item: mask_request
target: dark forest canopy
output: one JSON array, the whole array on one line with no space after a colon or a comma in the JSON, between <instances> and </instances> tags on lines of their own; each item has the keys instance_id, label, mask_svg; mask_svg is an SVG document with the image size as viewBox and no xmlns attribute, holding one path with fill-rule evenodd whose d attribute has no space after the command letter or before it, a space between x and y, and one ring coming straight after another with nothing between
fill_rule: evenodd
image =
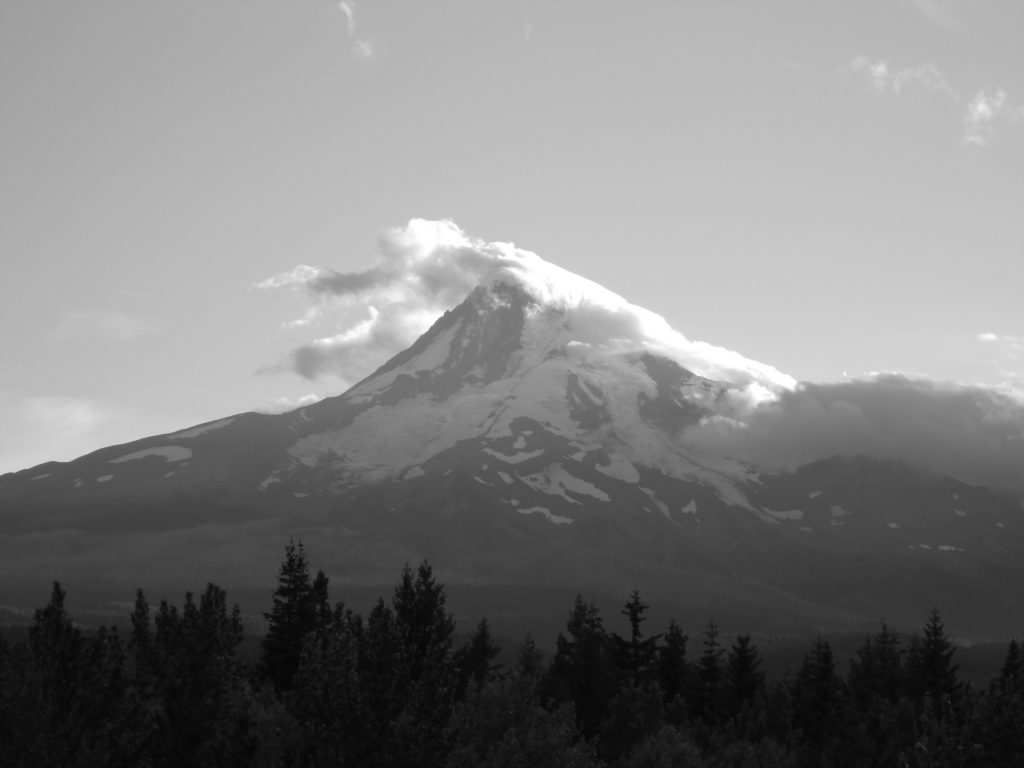
<instances>
[{"instance_id":1,"label":"dark forest canopy","mask_svg":"<svg viewBox=\"0 0 1024 768\"><path fill-rule=\"evenodd\" d=\"M325 574L312 574L301 544L288 543L257 665L241 662L242 614L213 583L197 597L189 592L181 605L150 605L139 589L127 632L108 627L87 635L68 618L63 589L55 583L48 605L37 611L25 641L0 641L0 764L19 766L532 766L693 766L1017 766L1024 762L1024 655L1015 640L1009 644L1000 673L987 687L965 683L938 610L932 610L920 635L906 638L885 624L858 647L844 675L827 639L816 637L793 675L768 679L754 638L744 633L725 641L711 621L692 640L674 620L660 633L647 626L647 605L635 589L621 608L629 632L609 632L596 606L577 596L548 659L528 634L515 650L502 653L485 618L460 642L444 589L427 562L404 570L388 601L381 598L365 616L331 600Z\"/></svg>"}]
</instances>

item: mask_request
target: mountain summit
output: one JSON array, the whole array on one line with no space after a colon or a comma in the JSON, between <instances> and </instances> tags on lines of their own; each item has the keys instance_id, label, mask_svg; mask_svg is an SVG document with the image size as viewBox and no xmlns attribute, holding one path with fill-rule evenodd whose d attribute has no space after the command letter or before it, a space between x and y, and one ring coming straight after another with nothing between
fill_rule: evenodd
<instances>
[{"instance_id":1,"label":"mountain summit","mask_svg":"<svg viewBox=\"0 0 1024 768\"><path fill-rule=\"evenodd\" d=\"M906 464L855 457L831 457L786 473L765 473L736 458L696 450L686 437L690 428L790 390L796 383L775 369L681 336L659 317L584 279L520 252L489 272L459 305L443 314L416 342L343 394L281 415L247 413L0 477L3 581L16 591L42 579L171 584L197 575L229 585L260 586L273 576L265 568L289 533L301 534L340 583L387 583L401 563L429 556L450 582L508 588L589 590L613 594L638 585L653 599L702 619L710 613L765 628L862 626L883 617L919 622L922 605L942 604L947 620L981 636L1017 626L1024 615L1020 589L1024 533L1019 496L962 483Z\"/></svg>"}]
</instances>

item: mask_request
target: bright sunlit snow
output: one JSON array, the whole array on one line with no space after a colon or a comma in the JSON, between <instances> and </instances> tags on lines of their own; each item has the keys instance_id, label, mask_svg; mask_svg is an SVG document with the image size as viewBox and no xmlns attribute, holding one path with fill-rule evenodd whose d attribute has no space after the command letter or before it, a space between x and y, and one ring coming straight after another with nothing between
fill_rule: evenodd
<instances>
[{"instance_id":1,"label":"bright sunlit snow","mask_svg":"<svg viewBox=\"0 0 1024 768\"><path fill-rule=\"evenodd\" d=\"M185 447L184 446L168 446L154 447L133 452L111 460L107 463L120 463L144 458L150 456L157 456L162 458L168 462L175 462L187 460L192 456L192 449Z\"/></svg>"}]
</instances>

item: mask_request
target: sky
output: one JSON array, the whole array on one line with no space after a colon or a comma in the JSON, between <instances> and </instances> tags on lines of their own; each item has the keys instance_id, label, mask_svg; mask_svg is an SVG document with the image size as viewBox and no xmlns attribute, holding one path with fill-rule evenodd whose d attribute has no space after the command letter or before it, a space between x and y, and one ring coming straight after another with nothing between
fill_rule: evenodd
<instances>
[{"instance_id":1,"label":"sky","mask_svg":"<svg viewBox=\"0 0 1024 768\"><path fill-rule=\"evenodd\" d=\"M943 392L941 413L979 392L998 398L1024 393L1024 4L979 0L588 2L229 0L0 1L0 473L249 410L280 410L344 391L437 314L462 299L462 272L413 296L329 290L337 276L372 275L451 227L485 243L513 242L662 316L686 337L734 350L809 385L782 408L843 397L867 404L881 391ZM891 374L878 389L862 384L879 371Z\"/></svg>"}]
</instances>

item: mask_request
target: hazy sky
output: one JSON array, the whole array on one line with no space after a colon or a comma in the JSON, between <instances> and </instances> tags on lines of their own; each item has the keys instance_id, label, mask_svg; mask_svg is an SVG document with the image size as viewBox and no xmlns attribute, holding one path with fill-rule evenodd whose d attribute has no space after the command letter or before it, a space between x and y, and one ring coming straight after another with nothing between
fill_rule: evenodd
<instances>
[{"instance_id":1,"label":"hazy sky","mask_svg":"<svg viewBox=\"0 0 1024 768\"><path fill-rule=\"evenodd\" d=\"M295 322L315 306L305 292L255 287L303 263L353 273L376 263L380 234L413 218L449 219L486 241L513 241L660 314L688 337L726 346L805 381L834 384L878 371L1024 390L1024 3L957 0L681 2L276 1L0 0L0 473L250 409L276 407L342 391L344 376L302 377L287 363L294 350L330 333L331 314Z\"/></svg>"}]
</instances>

